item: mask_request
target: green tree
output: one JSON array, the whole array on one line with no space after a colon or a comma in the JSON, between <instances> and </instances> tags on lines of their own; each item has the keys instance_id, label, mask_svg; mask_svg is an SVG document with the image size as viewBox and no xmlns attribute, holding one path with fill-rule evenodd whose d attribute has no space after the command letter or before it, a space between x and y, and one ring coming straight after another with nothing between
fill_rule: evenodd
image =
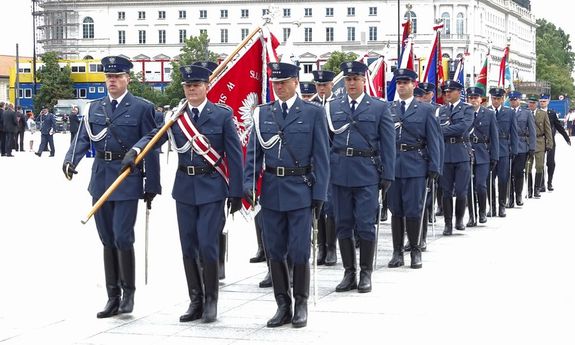
<instances>
[{"instance_id":1,"label":"green tree","mask_svg":"<svg viewBox=\"0 0 575 345\"><path fill-rule=\"evenodd\" d=\"M146 83L142 82L141 72L134 74L134 72L130 72L130 82L128 86L128 89L133 95L141 97L153 103L157 106L163 106L168 104L168 99L166 94L160 91L155 89Z\"/></svg>"},{"instance_id":2,"label":"green tree","mask_svg":"<svg viewBox=\"0 0 575 345\"><path fill-rule=\"evenodd\" d=\"M62 69L58 63L59 57L58 52L47 52L42 57L42 61L44 65L37 73L37 77L41 84L40 88L34 97L34 110L37 114L43 107L52 108L57 103L58 99L67 99L74 98L74 90L73 83L71 79L71 70L70 66L64 66Z\"/></svg>"},{"instance_id":3,"label":"green tree","mask_svg":"<svg viewBox=\"0 0 575 345\"><path fill-rule=\"evenodd\" d=\"M575 53L573 53L570 41L570 36L564 32L561 28L557 28L553 23L548 22L544 19L537 19L538 26L536 33L536 48L537 62L536 79L551 82L551 94L554 98L561 94L569 96L572 100L575 92L573 83L574 81L571 75L575 66Z\"/></svg>"},{"instance_id":4,"label":"green tree","mask_svg":"<svg viewBox=\"0 0 575 345\"><path fill-rule=\"evenodd\" d=\"M182 79L179 69L182 66L189 65L194 62L199 61L208 61L217 62L218 54L215 53L209 50L209 40L206 33L203 33L198 36L192 36L186 39L185 43L181 50L181 53L177 59L171 63L172 65L172 80L165 90L166 102L172 106L176 106L183 97L184 99L184 93L181 85Z\"/></svg>"},{"instance_id":5,"label":"green tree","mask_svg":"<svg viewBox=\"0 0 575 345\"><path fill-rule=\"evenodd\" d=\"M341 71L340 68L341 63L349 61L355 61L358 57L357 53L349 52L348 53L339 51L332 52L330 57L323 66L322 69L332 71L337 74Z\"/></svg>"}]
</instances>

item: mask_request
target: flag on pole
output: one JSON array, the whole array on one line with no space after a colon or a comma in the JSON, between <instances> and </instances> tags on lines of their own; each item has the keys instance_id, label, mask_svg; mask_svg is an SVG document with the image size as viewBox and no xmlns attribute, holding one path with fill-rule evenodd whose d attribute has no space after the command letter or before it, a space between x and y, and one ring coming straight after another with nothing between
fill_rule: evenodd
<instances>
[{"instance_id":1,"label":"flag on pole","mask_svg":"<svg viewBox=\"0 0 575 345\"><path fill-rule=\"evenodd\" d=\"M432 27L436 34L434 39L424 73L423 74L422 82L427 82L433 84L435 87L436 91L434 95L434 102L438 102L437 97L440 89L444 82L444 70L443 65L441 48L440 33L443 28L444 24L440 24Z\"/></svg>"},{"instance_id":2,"label":"flag on pole","mask_svg":"<svg viewBox=\"0 0 575 345\"><path fill-rule=\"evenodd\" d=\"M458 82L462 85L465 85L464 72L464 56L461 56L458 61L455 72L453 78L453 80ZM461 91L460 98L463 102L465 99L465 88Z\"/></svg>"},{"instance_id":3,"label":"flag on pole","mask_svg":"<svg viewBox=\"0 0 575 345\"><path fill-rule=\"evenodd\" d=\"M386 94L385 89L385 74L387 65L382 55L379 58L370 64L367 72L368 74L368 83L366 83L366 89L369 85L369 90L368 95L381 98L385 98Z\"/></svg>"},{"instance_id":4,"label":"flag on pole","mask_svg":"<svg viewBox=\"0 0 575 345\"><path fill-rule=\"evenodd\" d=\"M484 90L484 94L486 94L487 90L487 78L488 70L489 52L486 56L484 63L482 67L479 75L476 82L476 87L482 88Z\"/></svg>"},{"instance_id":5,"label":"flag on pole","mask_svg":"<svg viewBox=\"0 0 575 345\"><path fill-rule=\"evenodd\" d=\"M505 75L507 67L509 55L509 44L504 50L500 65L498 82L498 86L503 87L505 87Z\"/></svg>"},{"instance_id":6,"label":"flag on pole","mask_svg":"<svg viewBox=\"0 0 575 345\"><path fill-rule=\"evenodd\" d=\"M407 22L402 24L404 30L402 36L404 40L402 43L402 49L397 68L405 68L409 69L414 70L413 47L411 32L411 22L409 19ZM387 100L392 102L395 98L396 94L396 82L395 77L393 77L387 89Z\"/></svg>"}]
</instances>

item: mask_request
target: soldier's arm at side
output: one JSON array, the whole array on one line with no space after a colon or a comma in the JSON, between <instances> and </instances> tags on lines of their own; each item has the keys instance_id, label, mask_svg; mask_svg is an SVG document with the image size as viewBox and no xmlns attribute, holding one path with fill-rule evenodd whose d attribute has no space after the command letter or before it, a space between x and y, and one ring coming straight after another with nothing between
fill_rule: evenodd
<instances>
[{"instance_id":1,"label":"soldier's arm at side","mask_svg":"<svg viewBox=\"0 0 575 345\"><path fill-rule=\"evenodd\" d=\"M546 150L550 150L552 149L554 144L553 142L553 138L550 121L548 116L545 113L544 120L545 144Z\"/></svg>"},{"instance_id":2,"label":"soldier's arm at side","mask_svg":"<svg viewBox=\"0 0 575 345\"><path fill-rule=\"evenodd\" d=\"M64 162L71 162L76 168L81 160L90 149L91 142L86 129L83 123L81 123L76 136L72 142L65 156Z\"/></svg>"},{"instance_id":3,"label":"soldier's arm at side","mask_svg":"<svg viewBox=\"0 0 575 345\"><path fill-rule=\"evenodd\" d=\"M565 141L569 144L570 144L570 140L569 136L564 128L562 123L558 118L556 114L554 112L553 117L553 124L552 124L556 129L563 137Z\"/></svg>"},{"instance_id":4,"label":"soldier's arm at side","mask_svg":"<svg viewBox=\"0 0 575 345\"><path fill-rule=\"evenodd\" d=\"M510 146L511 152L509 152L513 155L517 155L518 151L518 140L519 142L518 131L517 118L513 112L511 112L511 118L510 139Z\"/></svg>"},{"instance_id":5,"label":"soldier's arm at side","mask_svg":"<svg viewBox=\"0 0 575 345\"><path fill-rule=\"evenodd\" d=\"M243 197L243 189L242 185L243 181L243 155L240 141L232 117L234 115L230 112L226 112L226 117L224 121L224 151L227 159L229 171L229 197Z\"/></svg>"},{"instance_id":6,"label":"soldier's arm at side","mask_svg":"<svg viewBox=\"0 0 575 345\"><path fill-rule=\"evenodd\" d=\"M317 200L326 201L330 176L329 151L329 139L327 127L327 121L325 111L323 107L317 107L315 114L315 118L313 130L312 153L312 159L315 178L315 182L312 188L312 199Z\"/></svg>"},{"instance_id":7,"label":"soldier's arm at side","mask_svg":"<svg viewBox=\"0 0 575 345\"><path fill-rule=\"evenodd\" d=\"M382 162L382 178L389 181L393 181L395 178L395 170L396 148L395 128L388 103L382 102L383 109L381 119L379 123L379 131L380 155Z\"/></svg>"},{"instance_id":8,"label":"soldier's arm at side","mask_svg":"<svg viewBox=\"0 0 575 345\"><path fill-rule=\"evenodd\" d=\"M256 188L255 184L256 184L262 168L263 156L263 150L259 144L256 132L253 126L250 132L249 142L247 148L246 160L245 165L244 171L243 192L252 191Z\"/></svg>"},{"instance_id":9,"label":"soldier's arm at side","mask_svg":"<svg viewBox=\"0 0 575 345\"><path fill-rule=\"evenodd\" d=\"M150 150L144 160L145 174L146 172L144 191L148 193L161 194L161 188L159 156L159 151L155 150ZM141 131L140 135L144 136L156 128L155 116L155 112L153 104L146 102L143 106L143 111L141 119Z\"/></svg>"},{"instance_id":10,"label":"soldier's arm at side","mask_svg":"<svg viewBox=\"0 0 575 345\"><path fill-rule=\"evenodd\" d=\"M436 172L440 175L442 171L441 162L441 145L443 145L443 136L440 128L434 114L433 109L430 109L428 114L426 117L426 132L427 148L429 157L428 166L428 171Z\"/></svg>"},{"instance_id":11,"label":"soldier's arm at side","mask_svg":"<svg viewBox=\"0 0 575 345\"><path fill-rule=\"evenodd\" d=\"M499 158L499 131L495 115L495 113L491 111L489 111L490 117L491 117L490 126L489 131L490 129L490 138L489 136L490 142L490 159L493 160L497 161Z\"/></svg>"},{"instance_id":12,"label":"soldier's arm at side","mask_svg":"<svg viewBox=\"0 0 575 345\"><path fill-rule=\"evenodd\" d=\"M529 136L529 150L535 151L536 147L536 133L535 122L534 117L530 115L529 113L527 117L527 121Z\"/></svg>"}]
</instances>

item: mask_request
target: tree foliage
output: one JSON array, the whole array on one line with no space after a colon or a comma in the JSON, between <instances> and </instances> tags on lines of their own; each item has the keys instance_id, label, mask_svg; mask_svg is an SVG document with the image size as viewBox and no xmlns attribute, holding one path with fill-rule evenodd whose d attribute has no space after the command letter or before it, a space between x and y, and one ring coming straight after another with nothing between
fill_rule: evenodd
<instances>
[{"instance_id":1,"label":"tree foliage","mask_svg":"<svg viewBox=\"0 0 575 345\"><path fill-rule=\"evenodd\" d=\"M133 95L141 97L153 103L157 106L163 106L169 104L168 101L167 96L162 92L153 88L149 84L142 82L141 72L135 75L133 71L130 74L130 82L128 85L128 89Z\"/></svg>"},{"instance_id":2,"label":"tree foliage","mask_svg":"<svg viewBox=\"0 0 575 345\"><path fill-rule=\"evenodd\" d=\"M71 70L70 66L64 66L62 69L58 63L59 57L57 52L47 52L42 57L43 66L38 70L37 75L38 80L41 82L41 86L34 97L34 112L38 114L43 107L52 108L57 103L58 99L67 99L74 98L74 89L71 77Z\"/></svg>"},{"instance_id":3,"label":"tree foliage","mask_svg":"<svg viewBox=\"0 0 575 345\"><path fill-rule=\"evenodd\" d=\"M348 53L339 51L335 51L331 53L329 58L323 66L322 69L332 71L337 75L340 71L340 65L344 62L351 61L355 61L358 57L357 53L349 52Z\"/></svg>"},{"instance_id":4,"label":"tree foliage","mask_svg":"<svg viewBox=\"0 0 575 345\"><path fill-rule=\"evenodd\" d=\"M575 89L573 83L574 81L571 75L575 66L575 55L572 51L569 34L566 34L561 28L557 28L553 23L548 22L544 19L537 19L538 28L536 32L536 48L537 62L536 79L551 82L551 93L554 98L560 95L566 95L573 99Z\"/></svg>"}]
</instances>

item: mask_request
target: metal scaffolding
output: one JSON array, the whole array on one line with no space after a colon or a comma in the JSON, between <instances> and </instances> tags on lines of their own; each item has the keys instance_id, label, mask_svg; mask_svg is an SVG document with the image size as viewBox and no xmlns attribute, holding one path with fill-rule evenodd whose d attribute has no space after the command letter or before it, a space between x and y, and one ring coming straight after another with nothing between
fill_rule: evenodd
<instances>
[{"instance_id":1,"label":"metal scaffolding","mask_svg":"<svg viewBox=\"0 0 575 345\"><path fill-rule=\"evenodd\" d=\"M55 51L59 53L62 58L75 58L78 54L77 46L80 26L79 19L79 15L76 6L76 1L64 0L33 0L33 16L36 29L35 34L36 41L43 47L37 51L40 53L50 51Z\"/></svg>"}]
</instances>

